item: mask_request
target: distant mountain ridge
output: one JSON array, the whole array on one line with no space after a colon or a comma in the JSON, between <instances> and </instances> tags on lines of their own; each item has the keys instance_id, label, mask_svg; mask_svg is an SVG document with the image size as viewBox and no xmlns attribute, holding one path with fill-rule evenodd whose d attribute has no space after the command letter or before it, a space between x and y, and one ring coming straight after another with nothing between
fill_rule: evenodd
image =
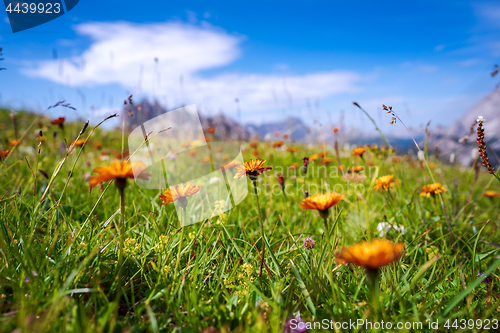
<instances>
[{"instance_id":1,"label":"distant mountain ridge","mask_svg":"<svg viewBox=\"0 0 500 333\"><path fill-rule=\"evenodd\" d=\"M429 147L438 146L440 152L446 156L450 156L454 153L455 160L461 164L467 166L473 163L477 155L476 130L477 126L476 121L479 115L485 117L485 138L489 149L495 151L498 156L500 153L500 89L496 89L482 99L468 112L459 120L449 127L440 127L433 130L429 139ZM499 165L500 161L497 161L494 152L490 150L490 161L495 165Z\"/></svg>"},{"instance_id":2,"label":"distant mountain ridge","mask_svg":"<svg viewBox=\"0 0 500 333\"><path fill-rule=\"evenodd\" d=\"M202 126L205 130L210 127L215 127L217 137L230 140L247 140L264 139L271 136L276 132L285 133L289 134L290 138L296 141L302 142L307 140L310 129L298 118L290 118L284 121L268 123L259 125L251 124L243 125L228 117L222 114L212 117L207 117L202 114L199 114ZM127 127L132 130L143 122L150 120L168 111L156 101L151 103L144 99L137 104L124 106L123 112L126 120Z\"/></svg>"},{"instance_id":3,"label":"distant mountain ridge","mask_svg":"<svg viewBox=\"0 0 500 333\"><path fill-rule=\"evenodd\" d=\"M477 155L476 132L475 121L479 115L485 117L486 140L489 149L497 151L500 156L500 89L497 89L486 96L459 120L448 127L438 127L431 129L428 144L431 154L438 145L440 158L467 166L472 164ZM333 143L334 139L330 127L325 126L323 131L314 131L310 128L299 118L289 118L285 120L261 124L241 124L229 117L222 114L212 117L207 117L200 113L200 121L205 130L210 127L215 127L218 139L235 141L242 140L274 140L274 133L287 134L296 142L326 142ZM168 111L155 101L151 103L144 99L138 104L134 105L132 109L128 106L124 106L124 112L129 129L133 129L142 122L153 118ZM367 143L381 143L379 137L372 133L361 133L355 129L344 129L341 141L352 144L363 145ZM406 153L410 150L415 153L415 148L412 140L397 138L389 136L392 145L401 153ZM495 165L500 165L500 161L496 161L494 154L490 154L490 160ZM423 146L423 136L416 136L416 140Z\"/></svg>"}]
</instances>

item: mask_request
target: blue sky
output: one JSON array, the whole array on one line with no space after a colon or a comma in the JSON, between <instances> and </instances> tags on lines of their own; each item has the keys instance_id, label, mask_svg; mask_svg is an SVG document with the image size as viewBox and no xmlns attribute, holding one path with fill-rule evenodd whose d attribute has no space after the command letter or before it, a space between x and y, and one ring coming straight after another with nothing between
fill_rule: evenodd
<instances>
[{"instance_id":1,"label":"blue sky","mask_svg":"<svg viewBox=\"0 0 500 333\"><path fill-rule=\"evenodd\" d=\"M136 100L145 97L158 100L170 109L184 103L195 103L202 113L212 115L223 112L237 120L235 97L240 100L242 121L258 123L284 119L288 116L299 116L308 123L338 123L342 113L348 126L371 130L369 123L351 103L356 100L387 129L391 118L381 113L381 103L391 104L409 126L418 126L432 119L434 124L450 125L494 88L495 81L488 76L500 56L500 5L494 2L432 1L403 2L399 1L286 1L218 2L197 1L81 1L72 11L53 21L26 31L12 34L6 13L0 15L0 46L4 48L4 60L1 65L9 69L0 73L0 106L16 108L23 107L38 111L63 98L77 108L79 117L97 121L118 110L128 93L133 93ZM51 116L77 117L68 110L54 110Z\"/></svg>"}]
</instances>

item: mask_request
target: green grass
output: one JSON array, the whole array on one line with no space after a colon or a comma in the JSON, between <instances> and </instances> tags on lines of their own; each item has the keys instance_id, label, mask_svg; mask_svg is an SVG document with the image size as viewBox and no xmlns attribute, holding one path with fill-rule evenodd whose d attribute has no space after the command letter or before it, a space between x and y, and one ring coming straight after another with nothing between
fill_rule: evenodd
<instances>
[{"instance_id":1,"label":"green grass","mask_svg":"<svg viewBox=\"0 0 500 333\"><path fill-rule=\"evenodd\" d=\"M367 169L366 180L353 184L333 175L325 179L318 160L312 162L306 179L298 173L295 180L285 173L289 190L286 197L280 193L275 172L309 156L325 150L334 158L334 148L296 144L297 154L276 150L264 142L259 143L260 156L275 169L260 176L259 197L268 248L264 257L269 270L259 277L262 238L256 201L250 180L248 197L232 211L227 219L215 218L189 226L182 233L173 205L159 205L160 190L144 190L129 180L125 193L124 225L120 227L120 197L114 185L103 184L104 193L97 185L90 193L85 175L110 161L97 161L102 151L92 147L93 143L103 141L104 149L121 151L121 132L96 130L79 156L79 147L69 155L55 177L54 172L65 155L58 149L64 138L68 142L77 136L83 125L74 123L66 124L64 134L46 119L40 119L46 139L37 154L36 123L26 134L21 145L6 160L0 161L0 332L10 332L18 328L26 332L176 331L197 332L209 327L226 332L281 332L286 318L299 316L305 321L332 320L342 322L364 319L374 322L422 322L426 330L429 322L439 320L441 331L446 319L497 319L500 304L499 263L498 232L499 198L489 199L482 196L486 189L499 190L499 183L483 169L477 171L434 162L433 177L449 190L443 194L444 210L438 198L419 197L421 187L432 182L415 157L401 156L400 162L393 162L392 157L369 152L358 162L346 152L341 152L343 166L364 165L370 160L376 168ZM334 253L344 246L379 237L376 227L381 221L405 227L404 234L392 231L384 237L406 244L405 254L400 260L381 269L377 295L374 301L363 268L336 265ZM325 181L331 188L348 190L345 200L331 209L329 217L330 238L319 214L299 207L306 188L324 189ZM375 178L392 173L400 182L389 192L372 191ZM5 126L0 137L5 146L14 135L9 117L2 116L1 121ZM35 117L19 115L19 134L23 133ZM119 230L123 230L124 256L122 266L118 268ZM486 286L476 274L491 270L493 282ZM302 247L304 237L312 237L317 244L313 251ZM183 234L179 272L175 276L175 260ZM364 185L360 194L352 190L356 184ZM245 159L253 157L246 142ZM44 170L50 178L45 178L37 169ZM448 222L453 232L454 245Z\"/></svg>"}]
</instances>

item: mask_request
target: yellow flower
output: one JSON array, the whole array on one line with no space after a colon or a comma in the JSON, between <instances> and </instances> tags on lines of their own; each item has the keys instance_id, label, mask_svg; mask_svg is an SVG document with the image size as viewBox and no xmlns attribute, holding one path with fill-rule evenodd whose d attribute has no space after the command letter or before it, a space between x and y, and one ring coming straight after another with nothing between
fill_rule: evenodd
<instances>
[{"instance_id":1,"label":"yellow flower","mask_svg":"<svg viewBox=\"0 0 500 333\"><path fill-rule=\"evenodd\" d=\"M342 265L347 264L351 264L373 270L394 262L400 259L404 252L404 243L398 243L394 244L392 241L384 239L375 239L369 243L365 241L353 245L349 247L344 247L335 255L337 264Z\"/></svg>"},{"instance_id":2,"label":"yellow flower","mask_svg":"<svg viewBox=\"0 0 500 333\"><path fill-rule=\"evenodd\" d=\"M128 161L117 161L108 166L97 167L93 171L99 174L96 176L90 177L90 187L91 189L97 185L104 182L116 179L120 184L117 183L117 186L123 185L125 187L127 178L134 179L134 169L139 175L138 179L148 179L152 174L142 173L146 168L143 162L137 162L131 163Z\"/></svg>"},{"instance_id":3,"label":"yellow flower","mask_svg":"<svg viewBox=\"0 0 500 333\"><path fill-rule=\"evenodd\" d=\"M361 158L366 151L366 148L364 147L358 147L353 150L352 150L351 154L355 156L361 156Z\"/></svg>"},{"instance_id":4,"label":"yellow flower","mask_svg":"<svg viewBox=\"0 0 500 333\"><path fill-rule=\"evenodd\" d=\"M441 183L434 183L432 184L426 185L422 187L422 191L419 196L423 196L430 197L432 193L433 196L439 193L445 192L448 190L442 186Z\"/></svg>"},{"instance_id":5,"label":"yellow flower","mask_svg":"<svg viewBox=\"0 0 500 333\"><path fill-rule=\"evenodd\" d=\"M137 240L134 238L127 238L124 242L124 252L129 255L136 256L140 253L141 249L141 245L139 244L137 244Z\"/></svg>"},{"instance_id":6,"label":"yellow flower","mask_svg":"<svg viewBox=\"0 0 500 333\"><path fill-rule=\"evenodd\" d=\"M315 154L313 156L312 154L309 158L310 163L311 162L319 158L319 156Z\"/></svg>"},{"instance_id":7,"label":"yellow flower","mask_svg":"<svg viewBox=\"0 0 500 333\"><path fill-rule=\"evenodd\" d=\"M9 141L9 145L13 147L16 146L20 145L22 141L18 139L13 139Z\"/></svg>"},{"instance_id":8,"label":"yellow flower","mask_svg":"<svg viewBox=\"0 0 500 333\"><path fill-rule=\"evenodd\" d=\"M171 188L166 190L160 195L161 205L165 205L169 203L173 202L179 199L187 203L187 199L180 199L193 195L201 190L202 186L195 186L194 184L187 182L189 183L177 185Z\"/></svg>"},{"instance_id":9,"label":"yellow flower","mask_svg":"<svg viewBox=\"0 0 500 333\"><path fill-rule=\"evenodd\" d=\"M397 184L399 180L395 179L394 180L394 175L386 175L378 178L374 187L373 188L374 190L378 190L382 189L387 191L394 186L391 184Z\"/></svg>"},{"instance_id":10,"label":"yellow flower","mask_svg":"<svg viewBox=\"0 0 500 333\"><path fill-rule=\"evenodd\" d=\"M257 176L264 172L265 171L270 170L273 168L271 167L265 167L263 166L266 161L267 160L262 160L258 159L254 160L250 159L250 162L244 162L244 165L240 165L242 164L236 166L237 172L237 173L234 177L234 179L239 179L246 175L250 177L253 180L255 180Z\"/></svg>"},{"instance_id":11,"label":"yellow flower","mask_svg":"<svg viewBox=\"0 0 500 333\"><path fill-rule=\"evenodd\" d=\"M304 200L300 203L300 207L304 209L312 209L317 210L320 212L324 212L341 201L345 196L335 192L328 192L321 194L321 193L302 199Z\"/></svg>"},{"instance_id":12,"label":"yellow flower","mask_svg":"<svg viewBox=\"0 0 500 333\"><path fill-rule=\"evenodd\" d=\"M500 192L491 190L487 191L482 195L485 197L491 198L498 197L500 196Z\"/></svg>"}]
</instances>

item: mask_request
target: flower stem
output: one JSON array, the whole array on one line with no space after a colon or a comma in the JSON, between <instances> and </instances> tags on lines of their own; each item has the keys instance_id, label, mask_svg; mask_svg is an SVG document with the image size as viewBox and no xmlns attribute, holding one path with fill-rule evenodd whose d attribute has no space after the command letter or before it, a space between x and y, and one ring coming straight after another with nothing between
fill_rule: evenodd
<instances>
[{"instance_id":1,"label":"flower stem","mask_svg":"<svg viewBox=\"0 0 500 333\"><path fill-rule=\"evenodd\" d=\"M378 317L379 302L378 297L378 292L379 286L378 288L379 280L379 270L377 269L366 269L366 273L367 279L369 283L369 288L370 286L372 300L371 305L374 317L374 321L377 321Z\"/></svg>"},{"instance_id":2,"label":"flower stem","mask_svg":"<svg viewBox=\"0 0 500 333\"><path fill-rule=\"evenodd\" d=\"M257 191L257 187L256 180L252 179L255 194L257 202L257 204L259 219L261 227L262 239L262 245L261 260L259 277L262 276L262 273L264 262L265 249L264 228L263 221L261 216L261 212L259 200Z\"/></svg>"},{"instance_id":3,"label":"flower stem","mask_svg":"<svg viewBox=\"0 0 500 333\"><path fill-rule=\"evenodd\" d=\"M180 266L180 260L183 242L185 229L185 226L182 226L182 223L181 225L181 233L178 247L178 251L177 255L175 268L174 273L174 277L176 277ZM184 221L186 218L186 208L184 208Z\"/></svg>"}]
</instances>

